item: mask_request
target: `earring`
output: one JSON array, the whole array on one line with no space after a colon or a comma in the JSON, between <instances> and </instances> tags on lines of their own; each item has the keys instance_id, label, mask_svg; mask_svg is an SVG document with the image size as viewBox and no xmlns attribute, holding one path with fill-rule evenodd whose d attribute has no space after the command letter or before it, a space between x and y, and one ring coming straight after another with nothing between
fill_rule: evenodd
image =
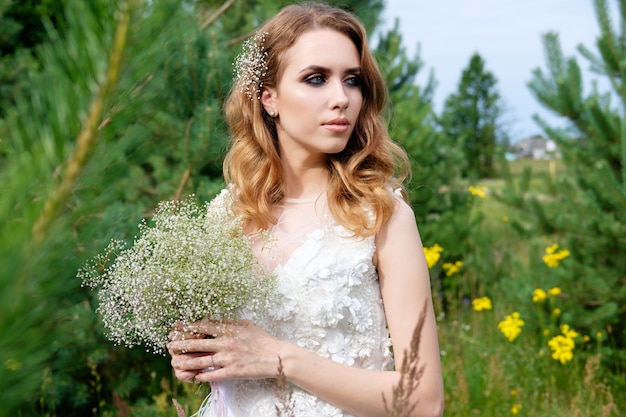
<instances>
[{"instance_id":1,"label":"earring","mask_svg":"<svg viewBox=\"0 0 626 417\"><path fill-rule=\"evenodd\" d=\"M272 117L276 116L275 115L275 111L272 109L268 111L268 114Z\"/></svg>"}]
</instances>

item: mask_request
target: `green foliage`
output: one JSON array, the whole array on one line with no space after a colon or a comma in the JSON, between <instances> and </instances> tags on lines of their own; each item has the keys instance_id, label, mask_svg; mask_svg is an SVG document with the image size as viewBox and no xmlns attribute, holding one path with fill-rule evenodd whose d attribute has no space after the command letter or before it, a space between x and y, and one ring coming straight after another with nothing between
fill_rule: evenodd
<instances>
[{"instance_id":1,"label":"green foliage","mask_svg":"<svg viewBox=\"0 0 626 417\"><path fill-rule=\"evenodd\" d=\"M578 50L591 64L596 73L607 80L613 91L601 93L595 83L587 93L583 87L583 80L577 58L563 56L557 33L548 33L544 38L547 60L547 70L535 69L529 87L540 103L562 117L567 123L566 128L556 128L537 117L537 122L558 145L565 167L565 174L554 180L549 179L550 189L559 191L551 195L536 195L527 192L528 181L516 187L509 180L501 199L524 213L517 228L524 240L541 233L571 251L571 257L558 274L552 278L554 285L568 288L568 308L571 320L590 333L605 332L611 337L614 348L608 349L604 359L623 374L626 361L623 352L626 341L626 290L624 286L626 259L622 254L626 252L626 128L624 113L626 103L626 68L619 64L626 56L623 25L618 33L612 27L606 1L595 1L595 9L601 33L596 43L598 55L582 45ZM626 1L619 1L620 22L626 21Z\"/></svg>"},{"instance_id":2,"label":"green foliage","mask_svg":"<svg viewBox=\"0 0 626 417\"><path fill-rule=\"evenodd\" d=\"M376 51L391 95L392 109L390 132L393 138L403 146L409 155L412 167L409 194L424 245L438 244L445 248L446 263L458 261L481 246L488 247L486 242L475 239L481 223L480 213L471 214L476 201L469 198L467 182L462 179L462 172L466 162L460 138L445 135L436 129L432 107L432 96L435 81L432 72L424 87L416 84L416 77L424 65L418 53L415 57L408 57L396 22L395 27L380 37ZM438 269L431 271L433 285L445 300L462 298L469 295L469 286L454 277L447 277L444 271Z\"/></svg>"},{"instance_id":3,"label":"green foliage","mask_svg":"<svg viewBox=\"0 0 626 417\"><path fill-rule=\"evenodd\" d=\"M458 87L458 92L450 95L446 101L440 123L444 132L448 137L461 139L468 166L463 171L464 176L483 178L492 177L495 172L496 145L507 141L501 126L501 118L503 114L503 105L497 89L497 81L494 75L486 69L485 63L480 54L475 53L471 58L467 68L463 72Z\"/></svg>"},{"instance_id":4,"label":"green foliage","mask_svg":"<svg viewBox=\"0 0 626 417\"><path fill-rule=\"evenodd\" d=\"M458 190L460 172L457 168L462 162L462 156L455 148L454 143L444 142L434 129L431 98L434 87L434 79L432 73L426 85L422 87L416 84L416 76L423 67L419 53L414 57L408 57L396 22L395 27L386 34L381 35L375 53L379 60L386 82L389 87L392 106L390 129L391 136L403 146L411 158L412 170L409 191L411 202L415 209L418 223L425 228L421 231L427 240L432 237L440 224L441 216L457 207L460 200L464 200L467 194Z\"/></svg>"},{"instance_id":5,"label":"green foliage","mask_svg":"<svg viewBox=\"0 0 626 417\"><path fill-rule=\"evenodd\" d=\"M63 26L63 18L62 14L64 5L64 1L44 0L5 0L0 5L0 23L0 56L14 53L17 50L23 48L30 49L41 43L46 37L46 30L44 26L46 22L51 23L54 27Z\"/></svg>"},{"instance_id":6,"label":"green foliage","mask_svg":"<svg viewBox=\"0 0 626 417\"><path fill-rule=\"evenodd\" d=\"M63 3L58 1L44 0L38 0L18 1L6 0L0 3L0 117L5 116L5 109L14 105L13 99L19 90L22 94L28 90L26 75L29 71L34 70L38 64L32 53L33 49L42 42L46 34L45 23L58 27L64 26L62 13ZM0 142L0 157L3 153L2 146Z\"/></svg>"},{"instance_id":7,"label":"green foliage","mask_svg":"<svg viewBox=\"0 0 626 417\"><path fill-rule=\"evenodd\" d=\"M217 58L211 54L227 42L220 30L201 30L191 10L182 9L177 2L71 2L66 8L67 30L61 33L49 27L49 40L36 51L41 66L27 73L28 91L17 92L14 105L0 123L0 136L7 156L1 164L2 192L0 235L2 312L0 321L2 366L0 370L2 414L93 415L113 406L113 396L125 403L159 392L161 379L172 380L168 360L139 351L116 348L101 336L101 324L95 319L94 306L75 275L80 264L103 247L111 237L132 238L136 225L158 201L194 192L206 200L222 185L219 165L226 138L225 128L217 117L228 82L214 73L229 74L232 51ZM188 33L181 33L180 27L190 28Z\"/></svg>"}]
</instances>

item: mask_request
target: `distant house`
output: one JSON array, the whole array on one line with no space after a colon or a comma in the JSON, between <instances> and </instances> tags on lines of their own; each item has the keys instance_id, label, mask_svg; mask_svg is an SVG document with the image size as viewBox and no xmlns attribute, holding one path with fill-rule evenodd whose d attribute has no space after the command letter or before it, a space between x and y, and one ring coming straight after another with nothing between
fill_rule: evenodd
<instances>
[{"instance_id":1,"label":"distant house","mask_svg":"<svg viewBox=\"0 0 626 417\"><path fill-rule=\"evenodd\" d=\"M519 140L515 145L515 151L516 159L533 159L537 160L544 159L550 159L558 156L556 144L551 140L538 136Z\"/></svg>"}]
</instances>

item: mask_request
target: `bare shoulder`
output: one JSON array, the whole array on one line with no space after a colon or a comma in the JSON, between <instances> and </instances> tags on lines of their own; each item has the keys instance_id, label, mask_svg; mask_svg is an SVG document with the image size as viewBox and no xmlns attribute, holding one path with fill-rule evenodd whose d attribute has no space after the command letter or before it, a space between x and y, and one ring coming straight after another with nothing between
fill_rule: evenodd
<instances>
[{"instance_id":1,"label":"bare shoulder","mask_svg":"<svg viewBox=\"0 0 626 417\"><path fill-rule=\"evenodd\" d=\"M382 228L377 237L377 242L379 245L385 243L391 233L395 238L397 234L405 235L403 234L413 235L414 238L417 233L417 226L414 212L412 208L402 197L395 193L394 194L394 211L392 215Z\"/></svg>"},{"instance_id":2,"label":"bare shoulder","mask_svg":"<svg viewBox=\"0 0 626 417\"><path fill-rule=\"evenodd\" d=\"M395 207L392 215L384 225L376 236L376 251L375 260L379 268L384 268L402 262L402 263L411 262L423 255L423 249L413 209L408 203L403 200L401 196L394 194Z\"/></svg>"}]
</instances>

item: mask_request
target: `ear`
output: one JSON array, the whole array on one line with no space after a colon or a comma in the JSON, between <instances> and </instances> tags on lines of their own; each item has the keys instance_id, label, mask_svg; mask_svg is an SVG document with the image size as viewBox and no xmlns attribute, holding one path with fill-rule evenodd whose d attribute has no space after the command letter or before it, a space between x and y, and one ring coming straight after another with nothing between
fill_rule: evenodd
<instances>
[{"instance_id":1,"label":"ear","mask_svg":"<svg viewBox=\"0 0 626 417\"><path fill-rule=\"evenodd\" d=\"M272 88L263 87L260 100L261 100L261 103L268 114L272 111L276 114L278 112L277 105L276 94L276 90Z\"/></svg>"}]
</instances>

